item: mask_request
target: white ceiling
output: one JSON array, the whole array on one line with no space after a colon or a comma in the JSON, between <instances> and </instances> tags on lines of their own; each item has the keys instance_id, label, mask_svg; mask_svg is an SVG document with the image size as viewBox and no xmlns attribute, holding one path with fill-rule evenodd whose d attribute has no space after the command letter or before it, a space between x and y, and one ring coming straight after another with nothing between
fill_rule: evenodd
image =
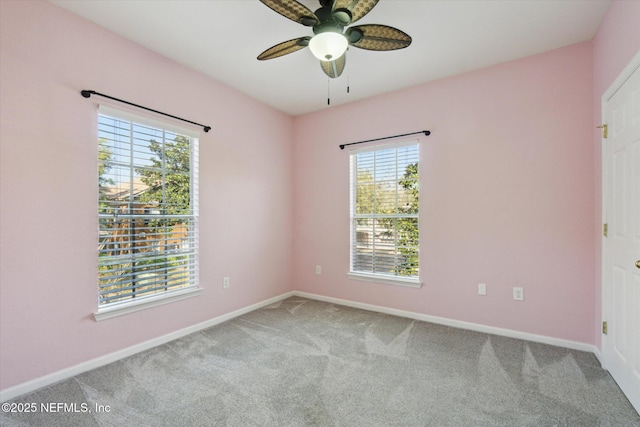
<instances>
[{"instance_id":1,"label":"white ceiling","mask_svg":"<svg viewBox=\"0 0 640 427\"><path fill-rule=\"evenodd\" d=\"M331 106L338 105L558 48L593 38L612 0L382 0L373 10L356 24L384 24L398 28L412 36L413 42L408 48L396 51L376 52L351 48L347 54L347 67L341 77L330 81ZM156 52L198 71L291 115L298 115L327 108L328 79L308 48L270 61L259 61L255 58L267 48L283 41L312 34L311 29L280 16L257 0L90 0L49 0L54 3ZM319 7L318 0L299 0L313 11ZM351 93L346 93L347 83Z\"/></svg>"}]
</instances>

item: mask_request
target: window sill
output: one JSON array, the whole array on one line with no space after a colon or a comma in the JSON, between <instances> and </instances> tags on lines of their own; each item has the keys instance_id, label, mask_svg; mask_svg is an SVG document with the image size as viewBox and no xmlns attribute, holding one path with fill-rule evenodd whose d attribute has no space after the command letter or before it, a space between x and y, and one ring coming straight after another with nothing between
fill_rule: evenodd
<instances>
[{"instance_id":1,"label":"window sill","mask_svg":"<svg viewBox=\"0 0 640 427\"><path fill-rule=\"evenodd\" d=\"M105 307L99 308L97 312L92 314L96 321L100 321L128 314L139 311L173 302L197 296L201 294L204 289L196 287L190 287L190 288L173 291L164 294L142 298L137 301L122 303L115 303Z\"/></svg>"},{"instance_id":2,"label":"window sill","mask_svg":"<svg viewBox=\"0 0 640 427\"><path fill-rule=\"evenodd\" d=\"M348 278L357 280L401 286L409 287L414 288L422 288L422 283L417 279L407 278L403 278L395 276L378 274L372 274L355 272L347 273Z\"/></svg>"}]
</instances>

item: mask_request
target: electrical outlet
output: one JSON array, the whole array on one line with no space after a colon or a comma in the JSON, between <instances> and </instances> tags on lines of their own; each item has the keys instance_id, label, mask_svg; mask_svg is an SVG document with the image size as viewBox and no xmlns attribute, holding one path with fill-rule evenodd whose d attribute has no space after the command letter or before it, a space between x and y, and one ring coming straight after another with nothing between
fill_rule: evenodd
<instances>
[{"instance_id":1,"label":"electrical outlet","mask_svg":"<svg viewBox=\"0 0 640 427\"><path fill-rule=\"evenodd\" d=\"M485 296L486 296L486 284L482 283L478 283L478 295Z\"/></svg>"},{"instance_id":2,"label":"electrical outlet","mask_svg":"<svg viewBox=\"0 0 640 427\"><path fill-rule=\"evenodd\" d=\"M322 271L322 269L320 265L316 265L315 270L315 274L317 275L321 275Z\"/></svg>"},{"instance_id":3,"label":"electrical outlet","mask_svg":"<svg viewBox=\"0 0 640 427\"><path fill-rule=\"evenodd\" d=\"M513 300L519 301L523 301L524 299L524 292L522 287L513 287Z\"/></svg>"},{"instance_id":4,"label":"electrical outlet","mask_svg":"<svg viewBox=\"0 0 640 427\"><path fill-rule=\"evenodd\" d=\"M224 277L223 280L223 288L229 288L230 284L230 278L228 277Z\"/></svg>"}]
</instances>

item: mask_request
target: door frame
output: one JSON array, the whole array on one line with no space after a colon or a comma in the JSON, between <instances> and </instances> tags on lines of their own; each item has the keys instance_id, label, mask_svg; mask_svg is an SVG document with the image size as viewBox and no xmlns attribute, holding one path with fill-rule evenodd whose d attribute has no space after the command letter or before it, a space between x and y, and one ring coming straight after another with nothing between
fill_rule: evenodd
<instances>
[{"instance_id":1,"label":"door frame","mask_svg":"<svg viewBox=\"0 0 640 427\"><path fill-rule=\"evenodd\" d=\"M602 224L599 225L601 240L601 314L600 323L596 325L597 331L602 334L601 326L603 321L606 321L609 316L609 296L605 292L612 285L606 281L606 264L608 257L602 225L607 222L607 213L606 208L608 181L610 178L608 168L606 162L606 139L601 137L601 197L601 220ZM601 98L601 113L600 117L601 123L605 123L606 115L606 107L608 102L617 92L631 76L636 69L640 68L640 49L628 63L609 87L603 94ZM600 361L603 368L607 369L605 355L605 348L606 338L602 336L600 348Z\"/></svg>"}]
</instances>

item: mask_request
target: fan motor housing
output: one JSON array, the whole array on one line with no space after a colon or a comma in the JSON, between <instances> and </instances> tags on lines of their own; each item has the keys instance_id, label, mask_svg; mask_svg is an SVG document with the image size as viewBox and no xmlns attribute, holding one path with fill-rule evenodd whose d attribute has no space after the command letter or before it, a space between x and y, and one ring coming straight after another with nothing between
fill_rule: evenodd
<instances>
[{"instance_id":1,"label":"fan motor housing","mask_svg":"<svg viewBox=\"0 0 640 427\"><path fill-rule=\"evenodd\" d=\"M333 2L329 1L328 3L314 12L319 21L316 25L313 26L313 30L314 34L318 34L330 31L342 34L345 26L351 22L352 16L351 12L347 9L338 9L333 12L331 6Z\"/></svg>"}]
</instances>

